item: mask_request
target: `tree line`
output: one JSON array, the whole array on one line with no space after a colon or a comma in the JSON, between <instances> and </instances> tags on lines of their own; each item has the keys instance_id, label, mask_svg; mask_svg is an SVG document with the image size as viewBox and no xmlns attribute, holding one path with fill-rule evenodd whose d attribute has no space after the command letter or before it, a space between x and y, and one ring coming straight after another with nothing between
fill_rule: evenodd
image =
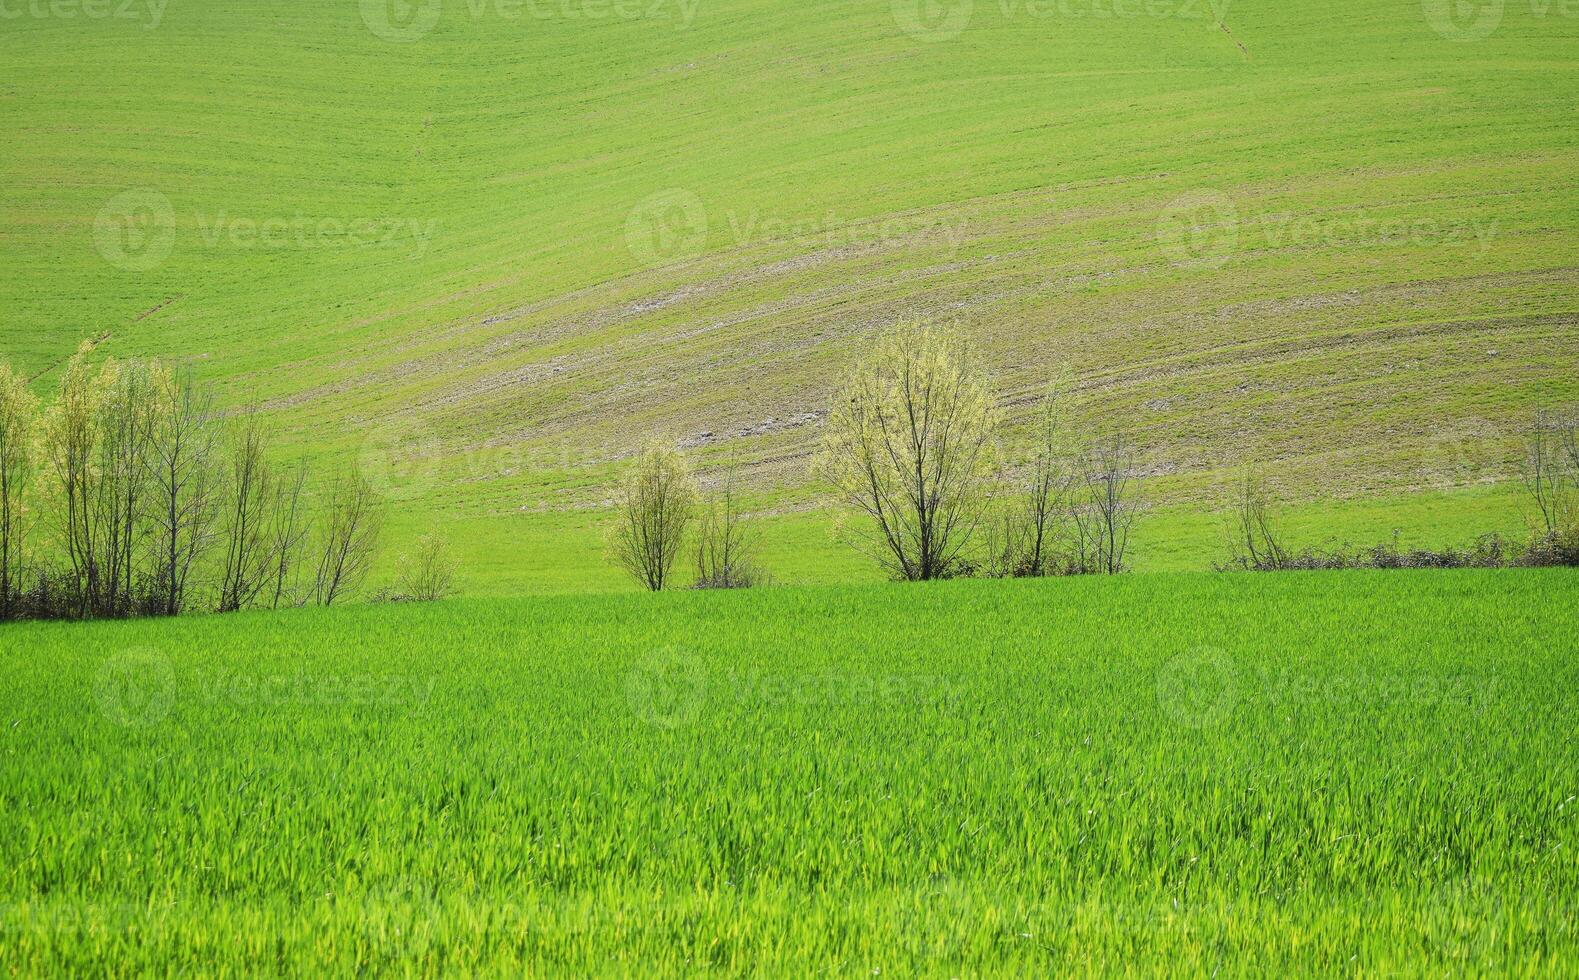
<instances>
[{"instance_id":1,"label":"tree line","mask_svg":"<svg viewBox=\"0 0 1579 980\"><path fill-rule=\"evenodd\" d=\"M842 537L896 580L919 581L967 576L1018 577L1123 573L1126 569L1131 531L1144 507L1135 454L1121 433L1081 430L1068 410L1068 373L1049 382L1036 399L1029 438L1010 439L988 377L957 329L909 320L882 332L869 352L848 370L833 403L811 474L855 520L841 522ZM1280 571L1297 569L1544 566L1579 564L1579 413L1540 412L1529 430L1523 472L1531 511L1528 540L1517 543L1489 533L1466 549L1404 550L1395 541L1353 550L1294 549L1286 544L1275 523L1276 500L1253 467L1230 489L1222 507L1228 556L1217 570ZM750 522L739 513L732 462L719 495L704 504L684 459L673 448L655 444L640 455L621 488L609 553L642 586L657 591L675 583L674 566L688 547L696 560L696 587L742 587L763 581Z\"/></svg>"},{"instance_id":2,"label":"tree line","mask_svg":"<svg viewBox=\"0 0 1579 980\"><path fill-rule=\"evenodd\" d=\"M868 355L852 365L835 399L811 474L859 519L843 525L842 537L896 580L919 581L967 576L1022 577L1125 572L1131 530L1142 507L1133 452L1121 434L1081 433L1073 427L1067 409L1067 380L1053 380L1039 396L1031 439L1018 456L1006 452L1002 417L987 377L960 334L949 326L907 320L882 333ZM659 591L674 582L674 566L691 539L698 587L743 587L766 580L756 560L756 540L736 501L734 464L728 466L721 492L701 506L698 532L692 541L688 531L698 516L698 491L683 458L669 446L653 445L640 455L620 490L610 546L611 557L644 587Z\"/></svg>"},{"instance_id":3,"label":"tree line","mask_svg":"<svg viewBox=\"0 0 1579 980\"><path fill-rule=\"evenodd\" d=\"M104 618L318 604L330 606L362 589L377 553L384 522L383 505L360 472L338 472L316 487L305 465L281 466L271 459L269 431L254 411L225 415L217 410L211 391L157 361L90 361L91 344L84 344L65 365L52 401L44 405L9 364L0 363L0 618ZM428 564L447 568L442 554Z\"/></svg>"}]
</instances>

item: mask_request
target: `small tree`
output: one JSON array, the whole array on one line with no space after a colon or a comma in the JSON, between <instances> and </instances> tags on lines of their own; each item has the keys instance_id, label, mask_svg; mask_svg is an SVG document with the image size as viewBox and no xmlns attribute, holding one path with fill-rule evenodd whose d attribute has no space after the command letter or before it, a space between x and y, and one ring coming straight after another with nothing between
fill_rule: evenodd
<instances>
[{"instance_id":1,"label":"small tree","mask_svg":"<svg viewBox=\"0 0 1579 980\"><path fill-rule=\"evenodd\" d=\"M757 540L753 530L740 514L735 489L737 468L732 457L725 467L719 491L705 506L701 516L696 555L697 588L747 588L760 584L764 577L756 562Z\"/></svg>"},{"instance_id":2,"label":"small tree","mask_svg":"<svg viewBox=\"0 0 1579 980\"><path fill-rule=\"evenodd\" d=\"M414 550L402 560L398 583L400 592L404 597L417 601L437 601L454 594L455 563L444 540L436 534L428 534L419 539Z\"/></svg>"},{"instance_id":3,"label":"small tree","mask_svg":"<svg viewBox=\"0 0 1579 980\"><path fill-rule=\"evenodd\" d=\"M1575 453L1574 422L1559 414L1542 410L1538 412L1526 438L1526 451L1523 471L1525 484L1539 516L1544 534L1552 535L1572 526L1579 518L1579 501L1574 500L1579 493L1579 454Z\"/></svg>"},{"instance_id":4,"label":"small tree","mask_svg":"<svg viewBox=\"0 0 1579 980\"><path fill-rule=\"evenodd\" d=\"M1062 558L1058 550L1067 514L1067 501L1073 468L1065 400L1069 382L1067 371L1058 381L1050 385L1038 403L1034 414L1030 457L1023 467L1023 476L1002 478L1007 491L1000 495L997 511L986 527L988 567L995 577L1037 577L1057 572Z\"/></svg>"},{"instance_id":5,"label":"small tree","mask_svg":"<svg viewBox=\"0 0 1579 980\"><path fill-rule=\"evenodd\" d=\"M1135 462L1133 453L1121 435L1116 434L1092 446L1081 462L1070 510L1078 570L1112 575L1124 571L1129 534L1138 510L1138 503L1131 494Z\"/></svg>"},{"instance_id":6,"label":"small tree","mask_svg":"<svg viewBox=\"0 0 1579 980\"><path fill-rule=\"evenodd\" d=\"M652 591L660 591L670 582L673 565L681 550L687 529L694 517L697 498L695 482L682 457L672 448L654 444L641 454L621 488L617 521L612 531L609 548L612 559L641 584Z\"/></svg>"},{"instance_id":7,"label":"small tree","mask_svg":"<svg viewBox=\"0 0 1579 980\"><path fill-rule=\"evenodd\" d=\"M232 440L221 525L224 553L218 611L233 612L251 606L265 587L272 564L269 548L268 512L275 490L267 458L265 429L254 415L244 420Z\"/></svg>"},{"instance_id":8,"label":"small tree","mask_svg":"<svg viewBox=\"0 0 1579 980\"><path fill-rule=\"evenodd\" d=\"M871 534L851 542L901 580L926 580L952 576L966 567L962 557L984 513L993 466L993 438L998 418L988 387L961 337L954 330L907 321L883 333L869 356L851 371L830 414L822 450L814 465L815 473L832 485L841 498L871 519Z\"/></svg>"},{"instance_id":9,"label":"small tree","mask_svg":"<svg viewBox=\"0 0 1579 980\"><path fill-rule=\"evenodd\" d=\"M294 604L299 601L300 581L300 566L310 530L306 512L307 503L304 495L307 473L305 465L296 467L294 476L276 481L274 498L268 517L267 537L270 560L269 579L270 607L277 609L284 603Z\"/></svg>"},{"instance_id":10,"label":"small tree","mask_svg":"<svg viewBox=\"0 0 1579 980\"><path fill-rule=\"evenodd\" d=\"M1261 473L1247 467L1236 484L1232 504L1226 519L1226 530L1231 558L1223 570L1232 568L1263 571L1284 569L1290 565L1290 554L1274 531L1270 513L1271 497Z\"/></svg>"},{"instance_id":11,"label":"small tree","mask_svg":"<svg viewBox=\"0 0 1579 980\"><path fill-rule=\"evenodd\" d=\"M148 458L152 479L150 514L153 532L155 577L164 614L179 615L186 606L193 572L213 542L221 488L217 457L221 433L211 397L188 377L177 377L159 368L153 373L156 409Z\"/></svg>"},{"instance_id":12,"label":"small tree","mask_svg":"<svg viewBox=\"0 0 1579 980\"><path fill-rule=\"evenodd\" d=\"M9 619L16 613L15 599L25 562L25 523L24 500L33 472L35 453L34 443L37 421L38 401L22 377L14 373L8 363L0 362L0 618Z\"/></svg>"},{"instance_id":13,"label":"small tree","mask_svg":"<svg viewBox=\"0 0 1579 980\"><path fill-rule=\"evenodd\" d=\"M384 519L382 504L372 486L362 474L338 475L331 488L324 508L319 540L319 557L314 583L314 597L322 606L331 606L338 599L355 592L366 578L376 554Z\"/></svg>"}]
</instances>

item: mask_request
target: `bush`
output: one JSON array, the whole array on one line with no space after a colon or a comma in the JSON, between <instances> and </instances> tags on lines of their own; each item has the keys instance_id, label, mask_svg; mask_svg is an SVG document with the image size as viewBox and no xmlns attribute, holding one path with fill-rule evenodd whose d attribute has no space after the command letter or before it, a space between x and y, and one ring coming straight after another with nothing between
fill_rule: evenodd
<instances>
[{"instance_id":1,"label":"bush","mask_svg":"<svg viewBox=\"0 0 1579 980\"><path fill-rule=\"evenodd\" d=\"M735 492L736 468L732 460L726 467L720 491L705 507L701 520L696 553L697 589L730 589L755 587L766 583L767 577L756 562L757 540L755 534L739 510Z\"/></svg>"},{"instance_id":2,"label":"bush","mask_svg":"<svg viewBox=\"0 0 1579 980\"><path fill-rule=\"evenodd\" d=\"M401 597L413 601L438 601L453 594L455 564L444 541L436 535L427 535L419 540L414 550L402 558L398 582Z\"/></svg>"},{"instance_id":3,"label":"bush","mask_svg":"<svg viewBox=\"0 0 1579 980\"><path fill-rule=\"evenodd\" d=\"M1554 530L1534 537L1516 563L1522 567L1579 567L1579 525L1564 529Z\"/></svg>"},{"instance_id":4,"label":"bush","mask_svg":"<svg viewBox=\"0 0 1579 980\"><path fill-rule=\"evenodd\" d=\"M618 518L609 541L610 556L639 583L652 591L660 591L670 583L673 566L682 546L687 529L694 518L697 495L695 483L682 457L672 448L654 444L642 453L622 487Z\"/></svg>"}]
</instances>

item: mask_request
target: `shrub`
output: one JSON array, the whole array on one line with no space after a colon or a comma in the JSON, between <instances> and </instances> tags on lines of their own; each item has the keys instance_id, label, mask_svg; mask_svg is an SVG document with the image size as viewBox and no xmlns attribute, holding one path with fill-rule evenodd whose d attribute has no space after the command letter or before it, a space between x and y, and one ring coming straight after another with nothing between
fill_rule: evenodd
<instances>
[{"instance_id":1,"label":"shrub","mask_svg":"<svg viewBox=\"0 0 1579 980\"><path fill-rule=\"evenodd\" d=\"M444 540L437 535L431 534L420 538L413 551L402 558L398 582L401 596L413 601L437 601L448 597L454 593L455 563Z\"/></svg>"},{"instance_id":2,"label":"shrub","mask_svg":"<svg viewBox=\"0 0 1579 980\"><path fill-rule=\"evenodd\" d=\"M766 576L756 562L757 540L751 527L739 511L735 490L737 468L732 458L725 468L719 493L704 506L701 518L696 553L697 588L707 589L749 588L766 583Z\"/></svg>"},{"instance_id":3,"label":"shrub","mask_svg":"<svg viewBox=\"0 0 1579 980\"><path fill-rule=\"evenodd\" d=\"M673 566L682 546L686 532L695 515L697 495L695 483L682 457L672 448L654 444L642 453L622 486L617 519L609 541L610 556L639 583L652 591L660 591L670 583Z\"/></svg>"}]
</instances>

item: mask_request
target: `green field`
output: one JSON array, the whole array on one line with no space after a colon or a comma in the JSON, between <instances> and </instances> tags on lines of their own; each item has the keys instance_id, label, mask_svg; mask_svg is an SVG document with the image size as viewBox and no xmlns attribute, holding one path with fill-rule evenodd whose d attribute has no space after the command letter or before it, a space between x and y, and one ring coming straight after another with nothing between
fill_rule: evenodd
<instances>
[{"instance_id":1,"label":"green field","mask_svg":"<svg viewBox=\"0 0 1579 980\"><path fill-rule=\"evenodd\" d=\"M475 601L121 623L14 626L0 635L0 813L0 970L10 973L720 973L967 976L992 974L1565 975L1579 963L1579 775L1576 575L1564 571L1199 575Z\"/></svg>"},{"instance_id":2,"label":"green field","mask_svg":"<svg viewBox=\"0 0 1579 980\"><path fill-rule=\"evenodd\" d=\"M804 469L838 372L876 328L908 314L957 319L985 352L1010 415L1063 362L1074 367L1078 413L1133 435L1157 501L1200 514L1226 473L1247 457L1270 463L1274 485L1299 501L1347 500L1362 520L1325 529L1340 536L1365 530L1371 501L1408 532L1433 540L1438 522L1413 497L1512 478L1520 428L1535 408L1579 402L1578 217L1579 19L1566 3L1370 2L1000 0L938 6L873 0L804 4L760 0L297 2L10 2L1 13L0 353L51 386L53 368L86 336L115 356L158 355L193 366L233 403L262 402L290 453L399 472L397 538L436 522L472 546L479 588L506 591L537 578L529 544L559 537L606 501L617 466L649 436L680 440L707 471L727 448L748 461L757 510L787 519L791 539L822 519ZM565 589L603 573L580 557L560 563ZM1205 567L1213 556L1198 552L1145 567ZM1517 522L1503 507L1486 524Z\"/></svg>"}]
</instances>

